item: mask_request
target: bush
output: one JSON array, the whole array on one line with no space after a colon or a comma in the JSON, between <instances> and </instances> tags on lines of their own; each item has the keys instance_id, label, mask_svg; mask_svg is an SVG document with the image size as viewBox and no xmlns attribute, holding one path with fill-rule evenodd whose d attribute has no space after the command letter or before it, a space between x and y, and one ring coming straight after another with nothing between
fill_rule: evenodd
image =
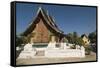
<instances>
[{"instance_id":1,"label":"bush","mask_svg":"<svg viewBox=\"0 0 100 68\"><path fill-rule=\"evenodd\" d=\"M74 45L69 48L73 49L76 49L76 46Z\"/></svg>"},{"instance_id":2,"label":"bush","mask_svg":"<svg viewBox=\"0 0 100 68\"><path fill-rule=\"evenodd\" d=\"M16 47L19 46L21 46L21 44L26 44L27 43L27 39L24 37L20 37L16 36Z\"/></svg>"},{"instance_id":3,"label":"bush","mask_svg":"<svg viewBox=\"0 0 100 68\"><path fill-rule=\"evenodd\" d=\"M85 54L88 55L90 54L92 49L90 49L92 48L88 46L86 47L85 48Z\"/></svg>"}]
</instances>

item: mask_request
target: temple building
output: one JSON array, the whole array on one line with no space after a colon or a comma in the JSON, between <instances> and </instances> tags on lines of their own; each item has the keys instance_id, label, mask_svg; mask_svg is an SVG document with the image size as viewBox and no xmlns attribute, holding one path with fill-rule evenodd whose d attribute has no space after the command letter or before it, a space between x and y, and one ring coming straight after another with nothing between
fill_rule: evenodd
<instances>
[{"instance_id":1,"label":"temple building","mask_svg":"<svg viewBox=\"0 0 100 68\"><path fill-rule=\"evenodd\" d=\"M60 42L64 36L63 31L61 31L55 23L54 19L42 8L40 6L37 12L37 14L35 18L28 27L23 33L22 35L28 38L29 42L34 43L47 43L51 41L58 42Z\"/></svg>"},{"instance_id":2,"label":"temple building","mask_svg":"<svg viewBox=\"0 0 100 68\"><path fill-rule=\"evenodd\" d=\"M90 41L86 34L83 34L81 37L85 45L89 45L90 43Z\"/></svg>"}]
</instances>

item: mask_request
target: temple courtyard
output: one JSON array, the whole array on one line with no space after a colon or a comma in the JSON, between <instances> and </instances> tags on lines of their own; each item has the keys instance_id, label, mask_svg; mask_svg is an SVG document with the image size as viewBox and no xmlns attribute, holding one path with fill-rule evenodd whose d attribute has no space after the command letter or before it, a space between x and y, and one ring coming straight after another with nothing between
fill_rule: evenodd
<instances>
[{"instance_id":1,"label":"temple courtyard","mask_svg":"<svg viewBox=\"0 0 100 68\"><path fill-rule=\"evenodd\" d=\"M79 58L73 57L69 58L71 57L54 57L56 58L52 57L54 58L48 57L43 56L44 52L43 51L39 51L37 55L35 56L33 57L35 58L21 59L16 59L16 65L24 65L37 64L44 64L53 63L57 63L70 62L75 62L88 61L96 61L96 53L92 52L91 53L90 55L87 55L83 58Z\"/></svg>"}]
</instances>

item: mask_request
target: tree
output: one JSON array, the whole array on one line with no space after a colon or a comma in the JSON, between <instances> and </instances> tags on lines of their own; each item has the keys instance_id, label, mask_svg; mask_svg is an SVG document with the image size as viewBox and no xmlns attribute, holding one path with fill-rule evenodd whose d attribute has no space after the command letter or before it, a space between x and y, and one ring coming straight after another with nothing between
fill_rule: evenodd
<instances>
[{"instance_id":1,"label":"tree","mask_svg":"<svg viewBox=\"0 0 100 68\"><path fill-rule=\"evenodd\" d=\"M84 45L84 42L81 37L79 37L77 32L72 32L74 33L68 33L66 36L66 37L68 40L68 42L76 45Z\"/></svg>"},{"instance_id":2,"label":"tree","mask_svg":"<svg viewBox=\"0 0 100 68\"><path fill-rule=\"evenodd\" d=\"M22 42L23 42L22 39L20 39L17 35L16 38L16 47L19 46L21 46Z\"/></svg>"},{"instance_id":3,"label":"tree","mask_svg":"<svg viewBox=\"0 0 100 68\"><path fill-rule=\"evenodd\" d=\"M74 44L78 44L78 36L77 32L73 32L73 40Z\"/></svg>"},{"instance_id":4,"label":"tree","mask_svg":"<svg viewBox=\"0 0 100 68\"><path fill-rule=\"evenodd\" d=\"M72 32L74 33L69 33L66 35L66 39L67 38L69 43L76 44L77 44L77 40L78 36L77 32Z\"/></svg>"},{"instance_id":5,"label":"tree","mask_svg":"<svg viewBox=\"0 0 100 68\"><path fill-rule=\"evenodd\" d=\"M73 32L73 37L75 38L79 37L78 36L77 32Z\"/></svg>"},{"instance_id":6,"label":"tree","mask_svg":"<svg viewBox=\"0 0 100 68\"><path fill-rule=\"evenodd\" d=\"M85 44L81 37L80 36L77 40L77 44L80 45L80 46Z\"/></svg>"},{"instance_id":7,"label":"tree","mask_svg":"<svg viewBox=\"0 0 100 68\"><path fill-rule=\"evenodd\" d=\"M91 32L88 37L89 37L91 43L96 43L96 32Z\"/></svg>"},{"instance_id":8,"label":"tree","mask_svg":"<svg viewBox=\"0 0 100 68\"><path fill-rule=\"evenodd\" d=\"M21 44L26 44L28 42L26 37L22 36L16 36L16 47L19 46L21 46Z\"/></svg>"},{"instance_id":9,"label":"tree","mask_svg":"<svg viewBox=\"0 0 100 68\"><path fill-rule=\"evenodd\" d=\"M73 34L72 33L68 33L66 36L66 38L67 38L69 43L73 43Z\"/></svg>"}]
</instances>

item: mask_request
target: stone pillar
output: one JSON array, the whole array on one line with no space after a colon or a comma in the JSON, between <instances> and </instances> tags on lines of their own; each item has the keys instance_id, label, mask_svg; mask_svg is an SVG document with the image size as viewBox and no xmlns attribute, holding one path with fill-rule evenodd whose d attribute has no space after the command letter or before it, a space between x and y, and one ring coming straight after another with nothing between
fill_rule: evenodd
<instances>
[{"instance_id":1,"label":"stone pillar","mask_svg":"<svg viewBox=\"0 0 100 68\"><path fill-rule=\"evenodd\" d=\"M51 42L55 42L55 36L52 36L51 38Z\"/></svg>"},{"instance_id":2,"label":"stone pillar","mask_svg":"<svg viewBox=\"0 0 100 68\"><path fill-rule=\"evenodd\" d=\"M85 57L85 49L82 45L81 48L82 57Z\"/></svg>"}]
</instances>

